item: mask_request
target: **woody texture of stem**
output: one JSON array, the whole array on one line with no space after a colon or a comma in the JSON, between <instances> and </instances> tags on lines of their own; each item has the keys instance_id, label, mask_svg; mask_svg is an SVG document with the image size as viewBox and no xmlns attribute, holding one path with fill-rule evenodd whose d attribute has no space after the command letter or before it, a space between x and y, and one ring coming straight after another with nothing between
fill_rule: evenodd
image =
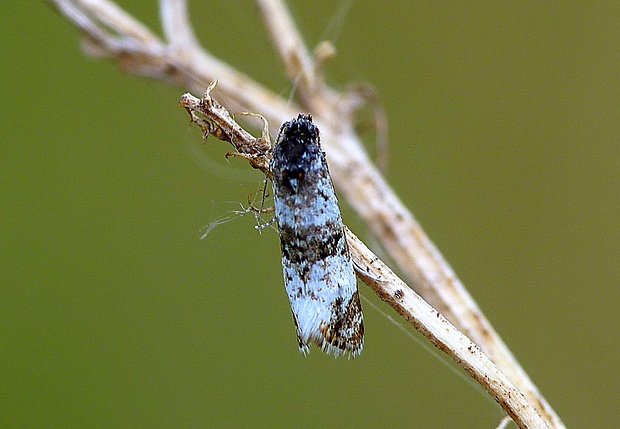
<instances>
[{"instance_id":1,"label":"woody texture of stem","mask_svg":"<svg viewBox=\"0 0 620 429\"><path fill-rule=\"evenodd\" d=\"M404 277L403 282L353 234L347 230L347 237L359 277L439 349L446 353L487 390L520 428L564 428L564 424L541 394L488 321L451 268L369 158L354 127L356 111L375 96L368 88L358 87L347 92L339 92L327 86L322 72L325 62L335 51L328 42L324 42L311 54L285 6L280 0L256 0L275 48L285 66L289 79L295 83L301 105L291 103L211 54L198 43L190 24L185 0L160 0L160 9L164 40L109 0L47 0L65 17L81 31L87 52L93 56L115 59L124 71L141 76L159 79L191 91L198 95L184 94L180 103L204 131L228 142L256 168L268 173L266 160L260 157L266 150L265 139L253 137L237 124L228 112L243 111L259 113L268 121L271 133L275 135L281 123L303 112L310 112L320 129L322 146L327 155L333 180L339 194L351 206L384 248ZM382 124L384 120L381 110L377 110L376 118ZM216 101L218 97L229 101L225 107Z\"/></svg>"}]
</instances>

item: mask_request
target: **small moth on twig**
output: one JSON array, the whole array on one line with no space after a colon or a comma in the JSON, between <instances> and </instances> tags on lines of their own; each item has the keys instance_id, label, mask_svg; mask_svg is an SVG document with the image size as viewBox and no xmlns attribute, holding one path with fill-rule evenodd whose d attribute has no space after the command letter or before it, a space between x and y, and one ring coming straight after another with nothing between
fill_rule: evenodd
<instances>
[{"instance_id":1,"label":"small moth on twig","mask_svg":"<svg viewBox=\"0 0 620 429\"><path fill-rule=\"evenodd\" d=\"M335 355L346 354L351 357L360 353L363 347L363 319L355 279L351 274L354 267L361 279L438 348L446 353L477 380L497 401L520 428L547 428L546 422L521 392L486 355L479 347L404 283L349 230L343 225L324 155L321 151L317 129L309 115L302 115L282 125L276 146L272 148L267 130L266 119L261 137L255 138L237 124L223 107L210 97L212 83L201 100L187 93L181 97L180 104L203 131L203 137L212 132L234 146L237 151L234 155L246 158L251 166L264 172L274 185L276 202L276 219L279 225L282 244L285 281L296 325L301 351L307 354L310 344L314 343L327 352ZM537 392L530 392L546 412L553 412ZM553 414L558 423L552 427L563 427L561 421ZM345 233L346 243L339 237L339 231Z\"/></svg>"},{"instance_id":2,"label":"small moth on twig","mask_svg":"<svg viewBox=\"0 0 620 429\"><path fill-rule=\"evenodd\" d=\"M362 352L364 330L362 313L355 273L347 242L336 195L329 172L325 155L320 146L319 131L310 114L302 114L281 126L275 147L271 147L266 121L261 115L247 113L243 114L261 118L265 122L261 138L254 138L239 126L222 106L209 96L215 85L215 81L207 89L203 98L199 99L185 93L179 102L203 131L203 138L211 134L234 145L237 151L226 155L246 158L253 167L262 170L273 184L276 219L280 237L285 288L290 302L300 349L306 355L309 351L309 346L313 343L326 352L337 356L342 354L353 357ZM198 117L196 111L204 115L205 119Z\"/></svg>"},{"instance_id":3,"label":"small moth on twig","mask_svg":"<svg viewBox=\"0 0 620 429\"><path fill-rule=\"evenodd\" d=\"M351 357L361 353L363 346L363 318L354 270L344 232L340 211L324 153L320 147L319 132L310 115L300 114L296 119L286 122L281 126L270 164L274 194L276 217L280 237L285 287L291 304L300 350L306 355L309 351L309 344L314 343L324 351L338 356L341 352Z\"/></svg>"}]
</instances>

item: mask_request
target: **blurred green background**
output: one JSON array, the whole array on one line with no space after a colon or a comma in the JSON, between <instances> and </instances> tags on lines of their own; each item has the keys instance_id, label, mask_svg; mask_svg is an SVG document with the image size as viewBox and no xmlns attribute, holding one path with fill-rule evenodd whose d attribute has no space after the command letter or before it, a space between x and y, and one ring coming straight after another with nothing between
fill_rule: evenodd
<instances>
[{"instance_id":1,"label":"blurred green background","mask_svg":"<svg viewBox=\"0 0 620 429\"><path fill-rule=\"evenodd\" d=\"M364 302L367 334L365 352L353 361L329 358L315 349L306 359L298 352L291 315L283 288L277 235L272 229L257 234L251 216L234 218L200 241L200 229L225 216L260 186L261 177L240 160L224 161L227 145L211 139L205 145L177 102L184 89L122 74L114 63L87 58L80 50L77 31L43 2L1 2L2 37L0 195L0 427L495 427L502 416L501 408ZM325 37L335 38L339 54L329 65L329 82L338 88L357 81L371 83L381 94L389 119L391 161L387 177L399 196L410 207L535 382L569 427L614 428L620 419L619 259L620 121L620 2L441 5L429 2L376 2L354 1L343 25L328 30L341 2L292 2L291 8L311 46ZM282 67L271 48L253 2L192 1L191 12L201 40L214 53L286 97L289 91ZM156 2L124 2L131 12L159 32ZM361 293L393 316L364 285ZM344 206L346 223L360 225L353 213Z\"/></svg>"}]
</instances>

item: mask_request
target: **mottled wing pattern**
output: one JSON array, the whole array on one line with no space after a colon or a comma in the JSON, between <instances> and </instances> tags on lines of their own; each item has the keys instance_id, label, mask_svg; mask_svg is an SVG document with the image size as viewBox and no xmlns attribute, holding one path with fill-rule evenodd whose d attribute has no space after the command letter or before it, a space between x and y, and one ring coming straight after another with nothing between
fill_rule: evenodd
<instances>
[{"instance_id":1,"label":"mottled wing pattern","mask_svg":"<svg viewBox=\"0 0 620 429\"><path fill-rule=\"evenodd\" d=\"M363 318L354 270L344 234L340 210L329 172L325 156L320 147L318 128L313 123L310 115L300 114L297 118L284 123L280 130L271 163L276 215L280 236L285 287L290 301L301 351L308 354L310 344L314 343L324 351L335 355L346 354L350 357L359 354L363 347Z\"/></svg>"}]
</instances>

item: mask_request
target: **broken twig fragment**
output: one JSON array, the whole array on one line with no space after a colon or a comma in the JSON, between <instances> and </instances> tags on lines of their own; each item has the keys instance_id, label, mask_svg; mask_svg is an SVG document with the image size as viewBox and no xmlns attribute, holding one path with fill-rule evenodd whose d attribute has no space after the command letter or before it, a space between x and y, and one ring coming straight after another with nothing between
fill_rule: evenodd
<instances>
[{"instance_id":1,"label":"broken twig fragment","mask_svg":"<svg viewBox=\"0 0 620 429\"><path fill-rule=\"evenodd\" d=\"M264 128L260 138L254 137L239 125L225 108L221 104L211 97L211 92L215 87L218 81L213 81L206 90L204 96L200 99L189 93L182 94L179 104L187 110L193 123L195 123L201 128L204 140L210 135L229 143L238 151L226 155L246 158L253 168L261 170L264 174L269 175L269 163L271 156L271 146L268 134L266 121L260 115L244 113L244 115L261 117L264 123Z\"/></svg>"}]
</instances>

